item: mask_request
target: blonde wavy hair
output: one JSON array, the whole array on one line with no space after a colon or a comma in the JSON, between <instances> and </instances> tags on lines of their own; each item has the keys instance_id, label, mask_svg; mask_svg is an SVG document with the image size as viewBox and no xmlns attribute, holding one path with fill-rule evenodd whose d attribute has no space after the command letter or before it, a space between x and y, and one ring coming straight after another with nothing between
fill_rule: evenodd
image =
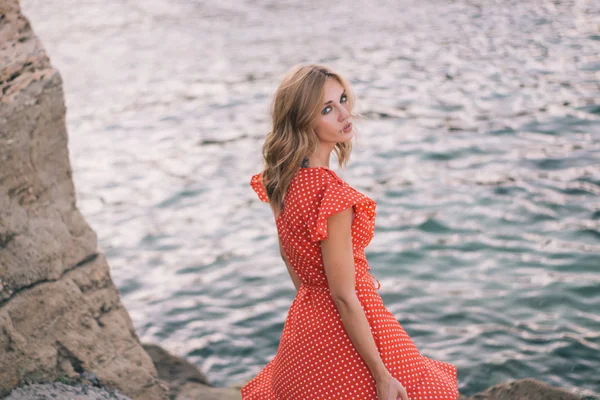
<instances>
[{"instance_id":1,"label":"blonde wavy hair","mask_svg":"<svg viewBox=\"0 0 600 400\"><path fill-rule=\"evenodd\" d=\"M351 116L356 117L353 111L355 98L350 85L344 78L326 65L297 65L287 73L275 93L272 106L272 127L265 139L262 149L264 161L264 170L262 174L262 178L269 200L270 205L277 214L283 210L285 194L291 181L301 166L302 161L316 150L319 142L314 129L317 118L321 110L325 83L329 79L336 79L345 90L347 97L348 110ZM349 160L352 145L349 141L335 144L334 151L340 167L344 167Z\"/></svg>"}]
</instances>

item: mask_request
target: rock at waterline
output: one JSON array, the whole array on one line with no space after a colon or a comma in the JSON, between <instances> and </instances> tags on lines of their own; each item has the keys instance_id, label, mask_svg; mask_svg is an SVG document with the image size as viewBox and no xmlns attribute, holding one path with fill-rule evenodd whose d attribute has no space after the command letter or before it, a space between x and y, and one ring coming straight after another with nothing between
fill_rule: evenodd
<instances>
[{"instance_id":1,"label":"rock at waterline","mask_svg":"<svg viewBox=\"0 0 600 400\"><path fill-rule=\"evenodd\" d=\"M119 400L131 400L130 398L123 395L116 391L111 391L87 385L81 385L71 386L58 382L27 385L26 386L14 389L8 397L4 398L4 400L60 399L79 400L104 400L108 399Z\"/></svg>"},{"instance_id":2,"label":"rock at waterline","mask_svg":"<svg viewBox=\"0 0 600 400\"><path fill-rule=\"evenodd\" d=\"M553 387L543 382L532 379L524 379L517 381L496 385L470 398L470 400L581 400L581 397L566 391L562 389Z\"/></svg>"}]
</instances>

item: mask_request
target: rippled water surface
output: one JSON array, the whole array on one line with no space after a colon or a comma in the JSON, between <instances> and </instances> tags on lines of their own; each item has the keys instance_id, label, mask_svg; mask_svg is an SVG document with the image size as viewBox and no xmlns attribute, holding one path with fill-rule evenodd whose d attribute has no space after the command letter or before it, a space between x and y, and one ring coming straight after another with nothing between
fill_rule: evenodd
<instances>
[{"instance_id":1,"label":"rippled water surface","mask_svg":"<svg viewBox=\"0 0 600 400\"><path fill-rule=\"evenodd\" d=\"M367 254L373 273L382 281L381 296L425 355L458 365L461 391L469 395L504 380L533 377L589 395L600 391L600 6L596 1L395 1L343 2L144 0L22 0L22 6L65 81L71 156L80 209L92 225L112 267L112 274L142 340L153 341L195 362L220 387L251 379L274 355L294 289L277 252L276 232L268 206L259 202L249 186L250 175L261 171L260 147L268 126L268 104L282 74L294 63L317 61L337 67L354 85L364 119L358 123L360 134L349 168L338 174L378 202L377 229Z\"/></svg>"}]
</instances>

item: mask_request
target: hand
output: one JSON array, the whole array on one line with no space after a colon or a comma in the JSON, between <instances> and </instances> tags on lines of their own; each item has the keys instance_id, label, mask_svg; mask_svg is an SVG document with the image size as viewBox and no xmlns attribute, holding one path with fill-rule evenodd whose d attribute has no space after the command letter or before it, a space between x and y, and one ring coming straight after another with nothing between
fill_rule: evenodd
<instances>
[{"instance_id":1,"label":"hand","mask_svg":"<svg viewBox=\"0 0 600 400\"><path fill-rule=\"evenodd\" d=\"M410 400L404 387L400 383L399 381L389 374L387 374L382 378L376 381L377 396L378 400L395 400L399 399L404 400Z\"/></svg>"}]
</instances>

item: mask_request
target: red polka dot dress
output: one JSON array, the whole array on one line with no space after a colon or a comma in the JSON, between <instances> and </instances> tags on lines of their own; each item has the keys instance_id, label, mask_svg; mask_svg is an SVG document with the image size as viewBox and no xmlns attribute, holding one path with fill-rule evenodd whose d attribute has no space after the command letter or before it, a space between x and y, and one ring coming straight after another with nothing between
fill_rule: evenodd
<instances>
[{"instance_id":1,"label":"red polka dot dress","mask_svg":"<svg viewBox=\"0 0 600 400\"><path fill-rule=\"evenodd\" d=\"M356 293L364 310L381 357L388 370L406 389L411 400L454 400L458 398L456 369L453 365L423 357L397 320L385 307L370 274L364 250L373 237L376 209L376 203L350 186L329 169L319 167L300 169L291 182L286 195L284 209L276 221L278 233L286 255L302 283L289 309L276 355L258 374L241 389L242 400L328 400L332 399L377 400L375 382L367 366L353 345L341 321L339 313L329 291L319 241L327 238L327 217L352 206L354 214L351 231L355 265ZM251 178L251 185L262 201L269 201L259 173Z\"/></svg>"}]
</instances>

